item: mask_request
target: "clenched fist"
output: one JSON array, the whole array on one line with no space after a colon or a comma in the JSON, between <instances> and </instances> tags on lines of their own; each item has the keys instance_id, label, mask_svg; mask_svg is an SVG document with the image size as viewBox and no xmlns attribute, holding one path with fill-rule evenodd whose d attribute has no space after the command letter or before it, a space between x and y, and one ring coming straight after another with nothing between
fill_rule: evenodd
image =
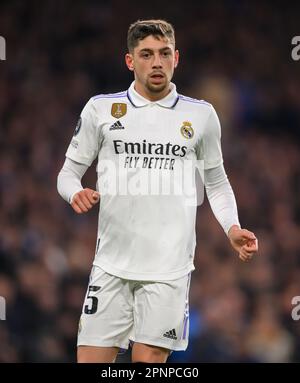
<instances>
[{"instance_id":1,"label":"clenched fist","mask_svg":"<svg viewBox=\"0 0 300 383\"><path fill-rule=\"evenodd\" d=\"M86 188L76 193L73 197L71 202L71 206L72 206L76 213L80 214L88 212L92 207L98 203L100 199L100 195L98 192L88 188Z\"/></svg>"}]
</instances>

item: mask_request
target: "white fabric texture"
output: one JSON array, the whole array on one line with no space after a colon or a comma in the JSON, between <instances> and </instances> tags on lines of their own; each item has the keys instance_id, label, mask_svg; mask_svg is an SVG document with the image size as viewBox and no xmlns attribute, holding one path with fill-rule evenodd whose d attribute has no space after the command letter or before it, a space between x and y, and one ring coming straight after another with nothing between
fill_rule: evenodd
<instances>
[{"instance_id":1,"label":"white fabric texture","mask_svg":"<svg viewBox=\"0 0 300 383\"><path fill-rule=\"evenodd\" d=\"M81 164L67 158L66 159L57 179L57 189L62 198L70 204L74 195L78 192L83 189L81 182L81 180L88 168L88 166L84 164Z\"/></svg>"},{"instance_id":2,"label":"white fabric texture","mask_svg":"<svg viewBox=\"0 0 300 383\"><path fill-rule=\"evenodd\" d=\"M93 264L100 267L108 273L126 279L156 281L174 280L186 275L194 269L194 258L196 242L195 228L197 204L195 190L190 193L152 193L152 187L146 186L144 180L153 175L168 183L170 190L174 190L174 185L184 185L181 169L188 163L201 160L207 178L206 183L208 195L215 214L226 233L231 222L236 223L236 208L234 199L223 175L215 176L214 169L222 165L223 161L221 147L221 128L217 114L212 105L202 100L197 100L178 94L175 85L171 84L169 93L165 98L153 102L144 98L136 92L133 82L127 91L111 94L99 95L91 98L83 109L66 154L67 160L59 176L58 185L59 192L69 203L76 192L82 189L81 178L87 168L97 158L97 171L98 175L97 188L100 194L100 201L97 241L98 245ZM77 164L73 170L73 160ZM211 169L212 173L206 171Z\"/></svg>"},{"instance_id":3,"label":"white fabric texture","mask_svg":"<svg viewBox=\"0 0 300 383\"><path fill-rule=\"evenodd\" d=\"M204 170L204 179L205 187L208 199L214 215L220 224L227 235L230 228L234 225L240 226L238 215L237 207L235 197L224 168L223 164L211 169Z\"/></svg>"},{"instance_id":4,"label":"white fabric texture","mask_svg":"<svg viewBox=\"0 0 300 383\"><path fill-rule=\"evenodd\" d=\"M83 306L80 322L77 346L83 345L103 347L119 347L126 350L129 345L129 340L177 351L186 349L188 344L189 326L188 300L190 281L190 274L173 281L160 282L125 280L107 273L95 265L90 275L89 286Z\"/></svg>"},{"instance_id":5,"label":"white fabric texture","mask_svg":"<svg viewBox=\"0 0 300 383\"><path fill-rule=\"evenodd\" d=\"M207 196L214 215L227 235L230 228L234 225L240 226L236 202L234 194L223 165L223 164L217 167L204 170L204 180ZM71 203L73 197L78 191L82 190L81 180L88 168L88 165L80 164L68 158L67 157L64 164L59 174L57 186L59 193L67 202Z\"/></svg>"}]
</instances>

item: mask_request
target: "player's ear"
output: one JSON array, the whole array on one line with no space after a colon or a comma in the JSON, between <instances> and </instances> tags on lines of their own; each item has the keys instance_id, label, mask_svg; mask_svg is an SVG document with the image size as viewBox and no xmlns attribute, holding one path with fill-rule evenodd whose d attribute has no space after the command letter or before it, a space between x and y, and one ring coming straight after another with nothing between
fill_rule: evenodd
<instances>
[{"instance_id":1,"label":"player's ear","mask_svg":"<svg viewBox=\"0 0 300 383\"><path fill-rule=\"evenodd\" d=\"M177 50L175 50L175 60L174 67L175 69L178 65L179 61L179 51Z\"/></svg>"},{"instance_id":2,"label":"player's ear","mask_svg":"<svg viewBox=\"0 0 300 383\"><path fill-rule=\"evenodd\" d=\"M126 53L125 57L125 61L127 66L130 71L134 71L134 64L133 55L130 53Z\"/></svg>"}]
</instances>

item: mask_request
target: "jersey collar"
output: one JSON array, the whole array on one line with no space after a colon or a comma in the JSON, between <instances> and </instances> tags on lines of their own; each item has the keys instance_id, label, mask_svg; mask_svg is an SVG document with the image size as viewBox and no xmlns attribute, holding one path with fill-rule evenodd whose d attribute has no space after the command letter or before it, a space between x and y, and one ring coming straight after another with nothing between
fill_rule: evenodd
<instances>
[{"instance_id":1,"label":"jersey collar","mask_svg":"<svg viewBox=\"0 0 300 383\"><path fill-rule=\"evenodd\" d=\"M171 82L170 84L170 88L171 90L168 94L168 95L161 99L156 101L151 101L145 98L138 93L134 88L134 86L135 82L133 81L127 91L127 96L132 105L137 108L146 106L152 104L157 104L165 108L174 108L177 103L179 99L178 93L177 93L175 84Z\"/></svg>"}]
</instances>

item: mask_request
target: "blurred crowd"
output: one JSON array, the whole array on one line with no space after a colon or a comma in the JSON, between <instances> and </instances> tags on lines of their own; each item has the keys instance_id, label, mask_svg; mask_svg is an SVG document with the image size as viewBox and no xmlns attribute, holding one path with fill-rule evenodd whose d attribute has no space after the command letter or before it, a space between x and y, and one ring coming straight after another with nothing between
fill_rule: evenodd
<instances>
[{"instance_id":1,"label":"blurred crowd","mask_svg":"<svg viewBox=\"0 0 300 383\"><path fill-rule=\"evenodd\" d=\"M222 139L225 167L237 199L241 224L255 233L259 240L259 256L250 263L241 263L214 217L207 201L199 209L197 217L197 248L190 294L190 343L186 352L174 352L169 362L295 362L300 360L300 323L292 319L292 298L300 295L300 153L299 149L300 103L300 63L291 59L291 38L297 34L299 5L280 6L278 2L259 1L185 2L175 0L169 5L160 6L158 1L140 4L134 0L131 5L120 0L73 2L69 0L44 2L12 0L0 3L0 35L5 37L7 46L6 61L0 61L0 295L6 299L6 320L0 321L0 362L74 362L76 358L76 340L78 323L95 249L97 218L97 210L78 217L56 191L56 179L82 107L95 94L125 90L133 79L124 64L123 56L126 51L126 35L129 24L140 18L165 18L176 27L176 42L182 56L174 80L180 93L207 100L215 106L222 124ZM94 164L84 177L83 185L94 188L96 180ZM121 363L129 359L130 351L118 359Z\"/></svg>"}]
</instances>

